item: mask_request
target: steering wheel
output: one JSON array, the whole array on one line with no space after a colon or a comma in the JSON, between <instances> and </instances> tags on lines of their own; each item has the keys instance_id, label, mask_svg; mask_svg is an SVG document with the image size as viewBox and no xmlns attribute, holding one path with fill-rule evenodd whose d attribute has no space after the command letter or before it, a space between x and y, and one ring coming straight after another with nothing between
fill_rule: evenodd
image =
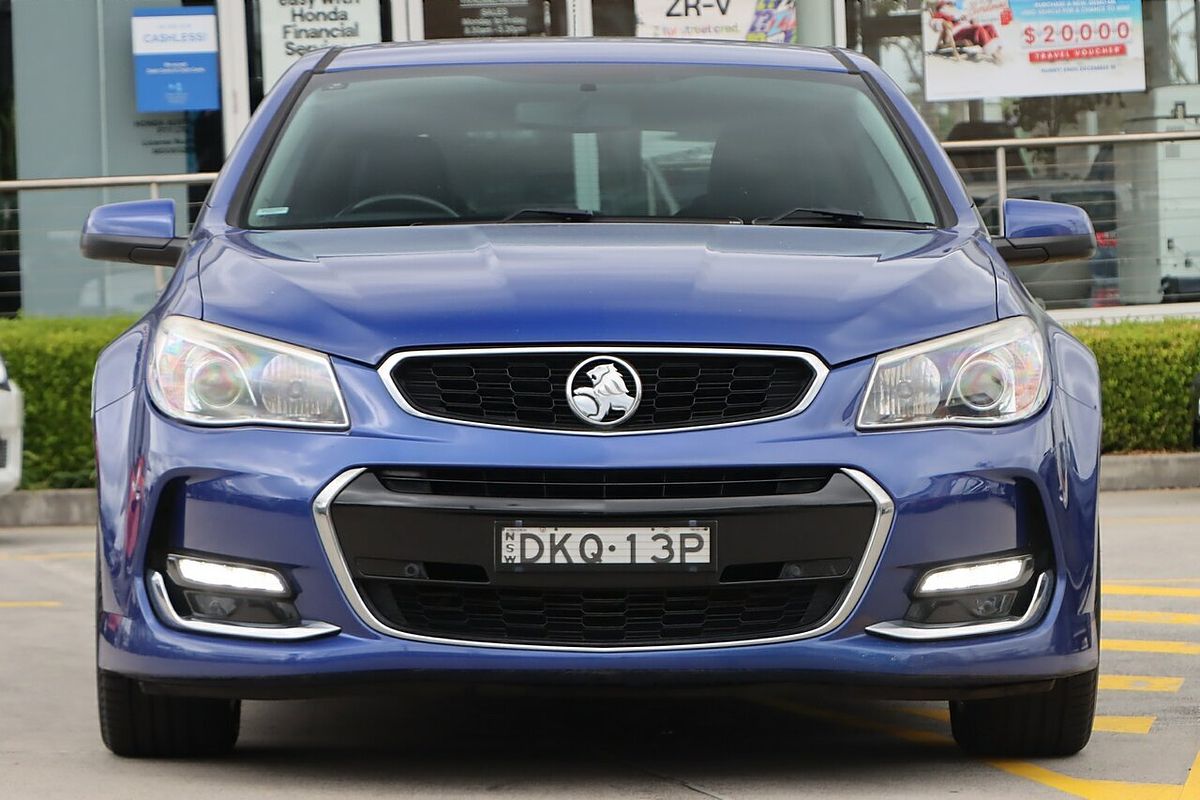
<instances>
[{"instance_id":1,"label":"steering wheel","mask_svg":"<svg viewBox=\"0 0 1200 800\"><path fill-rule=\"evenodd\" d=\"M359 200L347 206L336 214L334 218L340 218L345 215L359 212L371 206L397 202L402 203L413 203L438 210L451 217L457 218L461 216L457 211L440 201L423 195L405 193L376 194Z\"/></svg>"}]
</instances>

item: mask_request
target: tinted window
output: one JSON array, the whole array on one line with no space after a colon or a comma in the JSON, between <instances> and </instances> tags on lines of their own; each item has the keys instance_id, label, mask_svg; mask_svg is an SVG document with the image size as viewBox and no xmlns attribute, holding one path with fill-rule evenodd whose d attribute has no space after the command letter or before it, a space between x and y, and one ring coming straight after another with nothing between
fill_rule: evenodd
<instances>
[{"instance_id":1,"label":"tinted window","mask_svg":"<svg viewBox=\"0 0 1200 800\"><path fill-rule=\"evenodd\" d=\"M607 218L752 220L777 216L798 207L857 211L870 218L932 223L935 215L922 182L898 137L857 76L798 70L759 70L693 66L557 65L491 65L475 68L403 68L314 75L270 157L248 208L247 225L264 228L496 221L522 209L585 209Z\"/></svg>"}]
</instances>

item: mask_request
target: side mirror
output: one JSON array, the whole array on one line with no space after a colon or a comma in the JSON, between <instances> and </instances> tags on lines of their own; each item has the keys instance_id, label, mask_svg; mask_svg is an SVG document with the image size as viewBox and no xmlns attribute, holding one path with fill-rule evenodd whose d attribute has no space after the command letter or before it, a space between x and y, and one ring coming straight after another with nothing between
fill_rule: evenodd
<instances>
[{"instance_id":1,"label":"side mirror","mask_svg":"<svg viewBox=\"0 0 1200 800\"><path fill-rule=\"evenodd\" d=\"M80 242L81 253L87 258L147 265L175 266L183 253L186 238L175 236L175 203L173 199L151 199L102 205L92 210L84 225Z\"/></svg>"},{"instance_id":2,"label":"side mirror","mask_svg":"<svg viewBox=\"0 0 1200 800\"><path fill-rule=\"evenodd\" d=\"M1022 199L1009 199L1004 202L1004 236L993 241L999 253L1009 266L1033 265L1087 259L1093 255L1096 248L1095 233L1090 219L1084 210L1076 206L1060 203Z\"/></svg>"}]
</instances>

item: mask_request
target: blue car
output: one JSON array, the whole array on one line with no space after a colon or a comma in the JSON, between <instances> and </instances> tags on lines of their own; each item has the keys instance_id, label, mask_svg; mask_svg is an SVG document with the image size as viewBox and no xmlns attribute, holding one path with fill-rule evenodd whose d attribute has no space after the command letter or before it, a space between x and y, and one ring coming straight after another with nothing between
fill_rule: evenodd
<instances>
[{"instance_id":1,"label":"blue car","mask_svg":"<svg viewBox=\"0 0 1200 800\"><path fill-rule=\"evenodd\" d=\"M949 701L955 739L970 752L1053 756L1077 752L1089 739L1098 669L1097 484L1101 421L1096 363L1087 349L1046 316L1013 276L1010 266L1087 258L1094 230L1079 208L1025 199L1004 204L1004 238L990 238L951 164L898 88L867 58L838 50L703 42L529 40L386 45L314 52L296 62L259 107L186 237L177 235L173 202L161 199L100 206L88 217L80 247L91 258L177 267L155 307L105 350L96 367L93 404L100 507L97 606L99 709L104 743L121 756L220 754L236 744L241 699L291 698L401 685L414 679L641 684L793 683Z\"/></svg>"}]
</instances>

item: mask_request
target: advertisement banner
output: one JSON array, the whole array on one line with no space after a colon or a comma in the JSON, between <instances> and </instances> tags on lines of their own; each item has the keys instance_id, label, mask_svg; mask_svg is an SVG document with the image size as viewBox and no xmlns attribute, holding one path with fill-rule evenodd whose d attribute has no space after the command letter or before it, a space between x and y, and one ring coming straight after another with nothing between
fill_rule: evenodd
<instances>
[{"instance_id":1,"label":"advertisement banner","mask_svg":"<svg viewBox=\"0 0 1200 800\"><path fill-rule=\"evenodd\" d=\"M795 43L797 39L796 16L796 0L635 0L637 22L636 35L640 37L723 39L780 43Z\"/></svg>"},{"instance_id":2,"label":"advertisement banner","mask_svg":"<svg viewBox=\"0 0 1200 800\"><path fill-rule=\"evenodd\" d=\"M259 22L264 92L269 90L291 63L311 51L335 45L346 46L381 42L380 0L261 0L259 7Z\"/></svg>"},{"instance_id":3,"label":"advertisement banner","mask_svg":"<svg viewBox=\"0 0 1200 800\"><path fill-rule=\"evenodd\" d=\"M426 39L529 36L546 34L548 5L541 0L431 0L424 0L424 33Z\"/></svg>"},{"instance_id":4,"label":"advertisement banner","mask_svg":"<svg viewBox=\"0 0 1200 800\"><path fill-rule=\"evenodd\" d=\"M132 50L135 74L136 109L140 113L211 110L218 109L220 105L216 16L213 6L194 6L183 8L156 8L134 9L132 19Z\"/></svg>"},{"instance_id":5,"label":"advertisement banner","mask_svg":"<svg viewBox=\"0 0 1200 800\"><path fill-rule=\"evenodd\" d=\"M923 11L923 34L926 100L932 101L1144 91L1145 77L1141 0L928 0Z\"/></svg>"}]
</instances>

